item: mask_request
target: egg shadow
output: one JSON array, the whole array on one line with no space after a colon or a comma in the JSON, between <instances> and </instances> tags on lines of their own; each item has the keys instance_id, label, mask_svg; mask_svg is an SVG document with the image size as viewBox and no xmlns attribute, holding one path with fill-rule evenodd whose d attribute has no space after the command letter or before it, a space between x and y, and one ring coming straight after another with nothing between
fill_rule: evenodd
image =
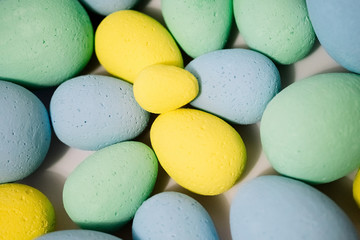
<instances>
[{"instance_id":1,"label":"egg shadow","mask_svg":"<svg viewBox=\"0 0 360 240\"><path fill-rule=\"evenodd\" d=\"M294 64L286 65L279 64L275 64L278 70L280 75L281 85L281 89L283 89L295 82L296 75L295 72L295 68Z\"/></svg>"}]
</instances>

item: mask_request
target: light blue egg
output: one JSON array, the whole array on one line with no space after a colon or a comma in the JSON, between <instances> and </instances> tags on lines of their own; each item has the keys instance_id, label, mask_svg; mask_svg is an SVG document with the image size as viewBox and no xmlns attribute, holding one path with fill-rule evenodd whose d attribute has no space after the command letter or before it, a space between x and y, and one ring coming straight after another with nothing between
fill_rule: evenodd
<instances>
[{"instance_id":1,"label":"light blue egg","mask_svg":"<svg viewBox=\"0 0 360 240\"><path fill-rule=\"evenodd\" d=\"M176 192L163 192L153 196L144 202L137 211L134 218L132 228L133 240L144 240L173 239L212 240L219 239L212 220L206 210L194 199L184 194Z\"/></svg>"},{"instance_id":2,"label":"light blue egg","mask_svg":"<svg viewBox=\"0 0 360 240\"><path fill-rule=\"evenodd\" d=\"M130 9L134 7L134 5L140 0L80 0L81 3L88 9L98 14L105 16L117 11Z\"/></svg>"},{"instance_id":3,"label":"light blue egg","mask_svg":"<svg viewBox=\"0 0 360 240\"><path fill-rule=\"evenodd\" d=\"M145 128L148 123L150 114L141 108L135 100L133 93L131 84L122 80L111 77L92 75L86 75L74 78L65 82L58 87L51 98L50 107L50 111L51 119L56 136L64 143L72 147L85 150L97 150L116 143L132 139L139 135Z\"/></svg>"},{"instance_id":4,"label":"light blue egg","mask_svg":"<svg viewBox=\"0 0 360 240\"><path fill-rule=\"evenodd\" d=\"M0 157L0 183L13 182L25 178L36 170L42 163L49 149L51 138L51 128L48 113L42 102L30 91L16 84L0 80Z\"/></svg>"},{"instance_id":5,"label":"light blue egg","mask_svg":"<svg viewBox=\"0 0 360 240\"><path fill-rule=\"evenodd\" d=\"M235 240L259 240L257 239L268 240L272 239L281 240L337 240L341 239L354 240L358 240L357 230L345 213L328 197L311 186L299 181L280 176L261 176L246 183L239 188L232 203L230 211L230 223L232 239Z\"/></svg>"},{"instance_id":6,"label":"light blue egg","mask_svg":"<svg viewBox=\"0 0 360 240\"><path fill-rule=\"evenodd\" d=\"M332 58L338 63L348 70L356 73L360 73L360 49L359 45L360 41L360 0L343 0L345 1L334 0L320 1L306 0L310 18L315 32L321 44Z\"/></svg>"},{"instance_id":7,"label":"light blue egg","mask_svg":"<svg viewBox=\"0 0 360 240\"><path fill-rule=\"evenodd\" d=\"M79 229L75 230L65 230L48 233L37 238L35 239L38 240L121 240L121 239L112 235L106 233L90 230L82 230Z\"/></svg>"},{"instance_id":8,"label":"light blue egg","mask_svg":"<svg viewBox=\"0 0 360 240\"><path fill-rule=\"evenodd\" d=\"M205 54L192 60L185 69L191 72L198 80L200 89L198 97L190 103L193 106L218 116L228 121L239 124L250 124L258 122L261 118L267 104L280 90L280 75L274 63L267 57L255 51L244 49L228 49L224 50L220 50Z\"/></svg>"}]
</instances>

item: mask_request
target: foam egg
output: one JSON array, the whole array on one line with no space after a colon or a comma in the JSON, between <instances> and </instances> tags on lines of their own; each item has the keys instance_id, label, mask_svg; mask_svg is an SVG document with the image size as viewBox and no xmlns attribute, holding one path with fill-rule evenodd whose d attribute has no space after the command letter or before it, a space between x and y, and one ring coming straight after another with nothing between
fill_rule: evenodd
<instances>
[{"instance_id":1,"label":"foam egg","mask_svg":"<svg viewBox=\"0 0 360 240\"><path fill-rule=\"evenodd\" d=\"M155 120L150 130L150 135L151 143L160 163L166 172L180 185L193 192L204 195L215 195L223 193L232 187L241 174L244 168L246 160L246 150L243 142L239 134L229 124L217 117L199 110L189 109L178 109L159 115Z\"/></svg>"},{"instance_id":2,"label":"foam egg","mask_svg":"<svg viewBox=\"0 0 360 240\"><path fill-rule=\"evenodd\" d=\"M355 177L353 184L353 196L356 203L360 208L360 171L358 171Z\"/></svg>"},{"instance_id":3,"label":"foam egg","mask_svg":"<svg viewBox=\"0 0 360 240\"><path fill-rule=\"evenodd\" d=\"M112 13L120 10L124 10L132 8L140 0L80 0L81 3L88 9L96 13L101 15L106 16Z\"/></svg>"},{"instance_id":4,"label":"foam egg","mask_svg":"<svg viewBox=\"0 0 360 240\"><path fill-rule=\"evenodd\" d=\"M4 0L0 2L0 34L1 38L0 45L0 66L0 78L9 80L19 84L34 87L42 87L55 86L79 73L86 65L92 56L93 50L94 35L92 25L89 17L87 13L78 1L68 0L57 1L49 0L18 1L8 0Z\"/></svg>"},{"instance_id":5,"label":"foam egg","mask_svg":"<svg viewBox=\"0 0 360 240\"><path fill-rule=\"evenodd\" d=\"M158 65L151 65L140 72L134 83L133 88L135 99L143 109L153 113L161 113L177 109L187 104L197 96L199 89L197 79L189 72L179 67L168 65L156 64Z\"/></svg>"},{"instance_id":6,"label":"foam egg","mask_svg":"<svg viewBox=\"0 0 360 240\"><path fill-rule=\"evenodd\" d=\"M266 55L278 63L283 64L290 64L294 63L308 55L313 46L316 37L309 18L305 0L270 0L266 1L260 0L234 0L234 12L236 23L241 35L249 47Z\"/></svg>"},{"instance_id":7,"label":"foam egg","mask_svg":"<svg viewBox=\"0 0 360 240\"><path fill-rule=\"evenodd\" d=\"M108 72L113 75L133 83L139 72L146 67L155 64L164 64L182 67L183 62L181 53L170 33L158 22L154 19L140 12L132 10L123 10L111 14L105 18L99 25L96 31L95 38L95 51L99 61Z\"/></svg>"},{"instance_id":8,"label":"foam egg","mask_svg":"<svg viewBox=\"0 0 360 240\"><path fill-rule=\"evenodd\" d=\"M219 239L215 227L211 218L205 209L194 199L184 194L176 192L163 192L153 196L144 202L135 214L132 227L133 240L150 239L198 239L215 240Z\"/></svg>"},{"instance_id":9,"label":"foam egg","mask_svg":"<svg viewBox=\"0 0 360 240\"><path fill-rule=\"evenodd\" d=\"M161 8L164 19L167 26L174 37L183 50L190 56L194 58L209 52L221 49L225 46L231 29L233 12L232 1L228 0L216 1L192 1L180 0L176 1L168 0L161 0Z\"/></svg>"},{"instance_id":10,"label":"foam egg","mask_svg":"<svg viewBox=\"0 0 360 240\"><path fill-rule=\"evenodd\" d=\"M25 178L34 172L41 164L44 160L49 149L51 138L51 128L48 113L42 102L30 91L16 84L9 82L0 80L0 157L0 183L13 182Z\"/></svg>"},{"instance_id":11,"label":"foam egg","mask_svg":"<svg viewBox=\"0 0 360 240\"><path fill-rule=\"evenodd\" d=\"M276 67L270 59L263 55L252 50L240 49L228 49L224 50L220 50L205 54L193 60L187 65L185 69L191 72L198 80L201 91L195 100L191 101L192 106L214 114L228 121L239 124L251 124L259 121L268 102L277 94L280 89L280 76Z\"/></svg>"},{"instance_id":12,"label":"foam egg","mask_svg":"<svg viewBox=\"0 0 360 240\"><path fill-rule=\"evenodd\" d=\"M26 185L14 183L0 184L0 238L5 240L12 239L31 240L46 233L54 230L55 226L55 214L53 206L46 196L36 189Z\"/></svg>"},{"instance_id":13,"label":"foam egg","mask_svg":"<svg viewBox=\"0 0 360 240\"><path fill-rule=\"evenodd\" d=\"M329 55L338 63L348 70L356 73L360 73L360 48L358 47L360 40L360 31L359 27L360 21L360 17L359 13L360 7L360 2L357 0L349 0L343 1L329 0L324 4L320 1L306 1L311 21L318 39Z\"/></svg>"},{"instance_id":14,"label":"foam egg","mask_svg":"<svg viewBox=\"0 0 360 240\"><path fill-rule=\"evenodd\" d=\"M263 149L272 166L279 172L284 175L314 183L325 183L333 181L346 175L358 168L360 164L360 122L360 75L348 73L330 73L316 75L293 83L278 94L268 105L264 113L261 123L260 132Z\"/></svg>"},{"instance_id":15,"label":"foam egg","mask_svg":"<svg viewBox=\"0 0 360 240\"><path fill-rule=\"evenodd\" d=\"M70 174L65 183L63 191L63 200L65 209L72 220L82 228L110 232L115 231L131 220L142 203L152 192L157 176L158 165L156 157L153 151L147 146L140 142L122 142L102 149L94 153L88 157Z\"/></svg>"},{"instance_id":16,"label":"foam egg","mask_svg":"<svg viewBox=\"0 0 360 240\"><path fill-rule=\"evenodd\" d=\"M119 240L120 238L114 236L109 234L97 231L89 230L75 229L77 230L65 230L57 231L45 234L38 238L35 239L37 240L86 240Z\"/></svg>"},{"instance_id":17,"label":"foam egg","mask_svg":"<svg viewBox=\"0 0 360 240\"><path fill-rule=\"evenodd\" d=\"M302 182L292 179L279 176L262 176L251 180L240 186L231 204L230 213L230 223L231 235L233 240L247 239L249 240L256 239L268 240L272 239L283 240L291 239L296 240L308 239L309 240L334 240L341 239L354 240L358 239L357 230L343 210L324 194L312 187Z\"/></svg>"},{"instance_id":18,"label":"foam egg","mask_svg":"<svg viewBox=\"0 0 360 240\"><path fill-rule=\"evenodd\" d=\"M107 76L93 75L87 75L74 78L65 82L58 87L51 98L50 107L50 114L55 133L60 140L71 147L87 150L97 150L115 143L132 139L139 135L143 131L147 125L149 120L149 113L142 109L135 100L131 84L122 80Z\"/></svg>"}]
</instances>

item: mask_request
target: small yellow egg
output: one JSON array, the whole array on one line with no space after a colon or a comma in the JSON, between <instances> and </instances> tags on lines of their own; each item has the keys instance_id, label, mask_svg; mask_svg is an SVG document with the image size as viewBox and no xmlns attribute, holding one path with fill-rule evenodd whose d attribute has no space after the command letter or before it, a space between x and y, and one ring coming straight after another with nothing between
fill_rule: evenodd
<instances>
[{"instance_id":1,"label":"small yellow egg","mask_svg":"<svg viewBox=\"0 0 360 240\"><path fill-rule=\"evenodd\" d=\"M360 169L357 173L353 183L353 196L355 201L360 208Z\"/></svg>"}]
</instances>

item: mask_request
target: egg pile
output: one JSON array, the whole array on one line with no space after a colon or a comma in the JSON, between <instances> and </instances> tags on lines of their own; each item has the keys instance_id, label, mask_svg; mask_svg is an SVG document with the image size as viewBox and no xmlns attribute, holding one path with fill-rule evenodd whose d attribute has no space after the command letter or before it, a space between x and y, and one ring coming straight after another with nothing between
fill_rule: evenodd
<instances>
[{"instance_id":1,"label":"egg pile","mask_svg":"<svg viewBox=\"0 0 360 240\"><path fill-rule=\"evenodd\" d=\"M359 3L355 0L321 2L301 0L250 0L194 1L86 0L44 0L24 1L1 0L0 8L0 240L115 239L302 239L359 239L360 174L355 176L360 164L360 57Z\"/></svg>"}]
</instances>

